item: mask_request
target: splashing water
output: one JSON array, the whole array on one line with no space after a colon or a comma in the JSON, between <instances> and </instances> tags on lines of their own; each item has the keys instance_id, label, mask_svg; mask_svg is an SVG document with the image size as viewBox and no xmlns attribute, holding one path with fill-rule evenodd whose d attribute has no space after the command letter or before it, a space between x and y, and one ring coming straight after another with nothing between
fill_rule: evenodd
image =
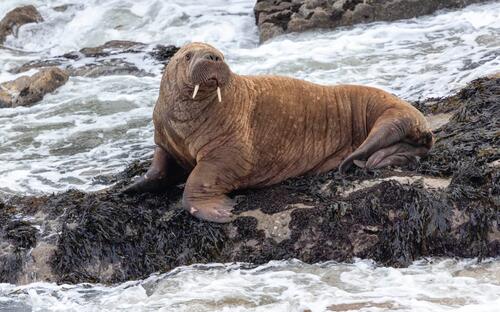
<instances>
[{"instance_id":1,"label":"splashing water","mask_svg":"<svg viewBox=\"0 0 500 312\"><path fill-rule=\"evenodd\" d=\"M327 31L319 31L282 36L260 46L252 10L253 1L175 1L124 0L58 1L31 1L40 11L46 22L21 26L18 38L9 37L5 43L10 49L0 49L0 67L9 69L34 59L58 55L115 39L140 41L150 44L170 44L181 45L191 40L209 42L223 51L233 71L242 74L284 74L325 84L356 83L379 86L407 99L446 95L472 79L498 70L500 63L500 3L477 5L460 10L393 23L379 23ZM154 77L142 78L127 75L92 78L72 77L68 83L53 94L47 95L42 102L32 108L0 109L0 192L33 194L71 189L95 190L104 187L92 180L96 175L117 173L133 160L151 156L153 146L151 114L160 85L161 69L157 64ZM0 15L27 1L7 0L0 3ZM151 72L151 63L136 58L135 64ZM20 76L1 71L0 82ZM55 11L52 7L68 3L66 12Z\"/></svg>"},{"instance_id":2,"label":"splashing water","mask_svg":"<svg viewBox=\"0 0 500 312\"><path fill-rule=\"evenodd\" d=\"M276 312L309 311L495 311L500 303L500 262L488 260L479 265L473 260L460 261L436 259L429 262L419 261L405 269L378 267L370 260L357 260L352 264L327 263L310 265L297 261L273 261L265 265L254 267L242 264L229 264L197 265L178 268L168 274L154 275L145 280L129 282L114 287L87 284L58 286L46 283L38 283L22 286L0 284L0 308L7 306L23 311L32 308L36 311L223 311L271 311Z\"/></svg>"},{"instance_id":3,"label":"splashing water","mask_svg":"<svg viewBox=\"0 0 500 312\"><path fill-rule=\"evenodd\" d=\"M110 40L130 40L153 44L174 44L179 46L190 41L206 41L222 50L233 71L242 74L283 74L325 84L356 83L381 87L409 100L447 95L473 79L498 71L500 63L500 2L495 2L394 23L379 23L281 36L259 46L253 13L254 1L108 0L1 0L0 16L21 4L34 4L45 19L44 23L23 25L17 38L9 37L0 51L0 83L20 76L6 71L29 61L59 55L85 47L96 46ZM194 266L179 268L167 274L152 276L145 280L109 286L87 284L79 285L61 285L38 283L22 286L0 284L0 310L17 311L129 311L352 311L496 311L500 303L500 261L494 258L477 265L473 260L435 260L431 263L420 261L405 269L376 267L372 262L358 260L351 264L330 263L310 265L295 261L280 261L257 267L239 264ZM33 194L61 191L72 188L94 191L105 186L92 181L96 175L117 173L133 160L150 157L153 145L152 110L159 90L161 67L137 57L132 61L140 68L152 73L152 78L127 75L92 78L71 77L68 83L36 105L28 108L0 109L0 193ZM60 12L52 8L66 4L66 11Z\"/></svg>"}]
</instances>

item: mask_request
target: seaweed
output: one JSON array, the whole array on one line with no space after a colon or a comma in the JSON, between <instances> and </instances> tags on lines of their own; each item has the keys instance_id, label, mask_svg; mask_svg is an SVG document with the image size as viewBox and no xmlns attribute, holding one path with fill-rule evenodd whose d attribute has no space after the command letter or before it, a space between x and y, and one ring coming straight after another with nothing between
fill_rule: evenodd
<instances>
[{"instance_id":1,"label":"seaweed","mask_svg":"<svg viewBox=\"0 0 500 312\"><path fill-rule=\"evenodd\" d=\"M115 185L101 191L87 193L74 190L41 197L11 197L0 203L0 281L13 283L29 273L22 266L31 260L30 250L35 250L43 243L52 246L54 250L49 259L52 276L44 277L50 281L70 283L91 282L113 283L146 277L154 272L166 272L178 266L199 263L240 261L258 264L276 260L296 258L310 263L329 260L350 261L355 257L370 258L384 265L403 267L422 257L433 256L486 258L500 256L500 195L499 147L500 77L476 79L457 94L443 99L432 99L414 104L427 113L452 112L451 120L435 132L436 143L430 154L415 165L397 170L389 169L370 171L357 168L344 177L335 171L316 176L297 177L268 188L237 191L231 195L239 201L234 213L239 217L231 224L215 224L198 220L181 208L182 186L169 188L164 193L152 194L123 195L119 191L136 176L144 173L150 161L136 161L118 175L95 178ZM448 186L429 188L424 178L447 178ZM393 177L410 179L413 183L406 183ZM18 215L30 217L19 220Z\"/></svg>"}]
</instances>

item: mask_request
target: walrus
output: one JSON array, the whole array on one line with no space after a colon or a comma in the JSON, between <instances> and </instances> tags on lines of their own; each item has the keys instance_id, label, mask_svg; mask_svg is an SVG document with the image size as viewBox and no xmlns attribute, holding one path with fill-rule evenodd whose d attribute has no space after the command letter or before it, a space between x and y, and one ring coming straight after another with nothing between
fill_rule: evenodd
<instances>
[{"instance_id":1,"label":"walrus","mask_svg":"<svg viewBox=\"0 0 500 312\"><path fill-rule=\"evenodd\" d=\"M266 187L296 176L322 173L337 168L344 174L354 164L368 169L407 164L428 153L433 144L433 135L423 115L408 103L380 89L357 85L345 85L325 86L292 78L279 76L243 76L232 72L220 51L206 43L191 43L182 47L171 59L165 69L153 115L155 149L152 163L146 174L124 190L128 193L150 191L180 182L182 168L188 172L182 200L183 207L200 219L221 223L231 221L234 203L226 194L237 189Z\"/></svg>"}]
</instances>

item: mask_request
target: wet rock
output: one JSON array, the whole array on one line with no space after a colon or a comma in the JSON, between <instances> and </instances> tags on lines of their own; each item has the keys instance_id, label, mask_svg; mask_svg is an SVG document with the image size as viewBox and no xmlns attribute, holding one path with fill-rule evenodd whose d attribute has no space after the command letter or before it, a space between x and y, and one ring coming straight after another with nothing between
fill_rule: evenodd
<instances>
[{"instance_id":1,"label":"wet rock","mask_svg":"<svg viewBox=\"0 0 500 312\"><path fill-rule=\"evenodd\" d=\"M451 119L435 129L437 142L430 155L422 159L416 167L367 171L357 168L344 177L333 171L317 176L295 178L265 189L240 191L233 194L238 203L234 212L239 217L231 224L216 224L197 220L181 208L182 185L167 189L164 193L127 196L120 193L121 188L147 169L149 161L135 162L125 171L107 180L115 185L99 192L89 193L74 190L40 197L10 197L0 204L0 282L23 283L35 275L42 281L73 283L88 282L112 283L145 277L156 271L165 272L178 266L198 263L244 261L259 264L272 260L296 258L308 262L332 260L349 261L354 257L370 258L384 265L404 266L421 257L434 256L483 258L500 256L500 168L489 165L500 158L498 147L498 131L500 104L500 77L477 79L454 96L414 103L428 113L451 113Z\"/></svg>"},{"instance_id":2,"label":"wet rock","mask_svg":"<svg viewBox=\"0 0 500 312\"><path fill-rule=\"evenodd\" d=\"M22 65L22 66L9 70L9 72L16 74L24 72L33 69L51 67L57 66L65 70L67 74L71 76L94 77L114 75L133 75L141 77L146 76L152 76L152 73L151 73L139 68L134 64L125 59L121 59L119 54L115 57L93 57L85 58L80 55L73 53L67 53L67 54L47 60L36 60Z\"/></svg>"},{"instance_id":3,"label":"wet rock","mask_svg":"<svg viewBox=\"0 0 500 312\"><path fill-rule=\"evenodd\" d=\"M11 81L0 84L0 108L4 107L30 106L43 99L44 95L54 91L58 88L66 83L68 79L68 74L64 71L56 67L52 67L41 70L32 76L22 76L13 81Z\"/></svg>"},{"instance_id":4,"label":"wet rock","mask_svg":"<svg viewBox=\"0 0 500 312\"><path fill-rule=\"evenodd\" d=\"M10 240L15 248L29 248L33 247L36 243L36 235L37 231L29 222L25 221L13 220L15 221L10 222L6 225L5 229L6 235L5 235L8 240Z\"/></svg>"},{"instance_id":5,"label":"wet rock","mask_svg":"<svg viewBox=\"0 0 500 312\"><path fill-rule=\"evenodd\" d=\"M453 111L450 121L434 131L437 137L435 146L428 156L429 161L421 164L420 170L428 174L452 175L463 170L464 166L484 167L500 158L500 151L499 147L500 139L498 128L500 121L500 104L498 100L500 93L500 77L478 79L474 81L455 95L444 99L431 99L429 104L421 103L415 105L424 112L436 114Z\"/></svg>"},{"instance_id":6,"label":"wet rock","mask_svg":"<svg viewBox=\"0 0 500 312\"><path fill-rule=\"evenodd\" d=\"M165 65L167 64L170 59L179 49L179 48L173 45L157 45L157 46L153 48L153 50L148 54L152 57L157 61Z\"/></svg>"},{"instance_id":7,"label":"wet rock","mask_svg":"<svg viewBox=\"0 0 500 312\"><path fill-rule=\"evenodd\" d=\"M82 50L78 51L86 57L90 57L109 56L113 54L130 53L137 53L144 49L146 45L142 43L138 42L118 40L111 40L100 46L80 49Z\"/></svg>"},{"instance_id":8,"label":"wet rock","mask_svg":"<svg viewBox=\"0 0 500 312\"><path fill-rule=\"evenodd\" d=\"M148 76L152 76L152 74L146 71L139 68L135 65L121 59L110 59L108 60L102 60L97 64L86 64L78 67L70 66L66 68L67 73L71 76L96 77L102 76L117 75L132 75L140 77Z\"/></svg>"},{"instance_id":9,"label":"wet rock","mask_svg":"<svg viewBox=\"0 0 500 312\"><path fill-rule=\"evenodd\" d=\"M172 45L162 46L164 45L149 46L143 43L130 41L114 40L106 43L100 46L94 47L84 48L79 51L68 52L63 55L43 60L35 60L24 64L18 67L10 69L9 72L17 74L35 68L44 68L50 66L57 66L63 69L71 76L95 77L113 75L133 75L141 77L146 76L152 76L155 74L145 69L139 68L135 63L136 60L140 60L154 67L157 65L163 66L167 64L169 59L177 52L178 48Z\"/></svg>"},{"instance_id":10,"label":"wet rock","mask_svg":"<svg viewBox=\"0 0 500 312\"><path fill-rule=\"evenodd\" d=\"M278 35L291 32L300 32L317 28L332 28L376 21L390 21L411 18L432 13L440 9L453 8L460 8L472 3L485 2L489 0L400 0L387 1L366 0L257 0L254 10L257 25L259 29L261 43Z\"/></svg>"},{"instance_id":11,"label":"wet rock","mask_svg":"<svg viewBox=\"0 0 500 312\"><path fill-rule=\"evenodd\" d=\"M17 36L19 28L23 25L30 23L36 23L44 21L42 17L35 7L31 5L19 7L7 13L4 18L0 22L0 45L4 42L7 36L12 35Z\"/></svg>"},{"instance_id":12,"label":"wet rock","mask_svg":"<svg viewBox=\"0 0 500 312\"><path fill-rule=\"evenodd\" d=\"M61 5L53 7L52 8L53 10L57 12L64 12L68 10L68 8L72 5L68 4L63 4L65 5Z\"/></svg>"}]
</instances>

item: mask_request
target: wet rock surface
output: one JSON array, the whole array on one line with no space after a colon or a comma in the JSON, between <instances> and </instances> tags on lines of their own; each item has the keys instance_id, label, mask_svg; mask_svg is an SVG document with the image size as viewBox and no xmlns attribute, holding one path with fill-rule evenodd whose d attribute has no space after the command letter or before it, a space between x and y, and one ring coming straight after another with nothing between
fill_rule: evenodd
<instances>
[{"instance_id":1,"label":"wet rock surface","mask_svg":"<svg viewBox=\"0 0 500 312\"><path fill-rule=\"evenodd\" d=\"M54 91L66 83L69 77L67 73L57 67L50 67L41 70L37 73L31 76L22 76L12 81L6 82L0 84L0 108L24 106L30 106L42 100L45 95Z\"/></svg>"},{"instance_id":2,"label":"wet rock surface","mask_svg":"<svg viewBox=\"0 0 500 312\"><path fill-rule=\"evenodd\" d=\"M30 23L35 23L42 22L43 18L37 10L33 5L29 5L25 6L19 7L11 11L6 14L0 22L0 45L4 42L7 36L12 35L17 36L19 28L23 25Z\"/></svg>"},{"instance_id":3,"label":"wet rock surface","mask_svg":"<svg viewBox=\"0 0 500 312\"><path fill-rule=\"evenodd\" d=\"M138 63L145 63L151 66L159 65L163 66L167 64L168 60L177 52L178 48L172 45L157 45L151 46L143 43L137 42L118 40L112 40L100 46L84 48L78 51L67 52L63 55L45 59L35 60L14 68L9 69L9 72L16 74L28 71L28 70L53 66L57 66L66 71L71 76L94 77L112 75L120 75L153 76L153 73L141 67Z\"/></svg>"},{"instance_id":4,"label":"wet rock surface","mask_svg":"<svg viewBox=\"0 0 500 312\"><path fill-rule=\"evenodd\" d=\"M477 79L455 95L441 99L432 99L414 104L428 114L451 114L450 120L436 130L436 145L429 155L412 167L381 170L372 172L356 169L344 176L331 172L318 176L295 178L265 189L240 191L232 195L238 202L235 212L239 217L231 224L216 224L196 220L180 207L182 185L171 188L160 194L122 195L119 191L137 175L145 172L150 162L136 162L114 177L100 178L117 183L107 189L92 193L73 191L39 197L9 197L0 202L0 282L25 283L41 280L72 283L87 282L111 283L146 277L155 271L167 271L178 266L196 263L241 261L259 264L272 260L296 258L308 262L331 260L349 261L354 257L371 258L384 265L406 266L416 259L428 256L469 257L500 256L500 194L499 145L500 77Z\"/></svg>"},{"instance_id":5,"label":"wet rock surface","mask_svg":"<svg viewBox=\"0 0 500 312\"><path fill-rule=\"evenodd\" d=\"M362 0L257 0L254 10L256 20L259 30L261 43L283 33L300 32L317 28L332 28L376 21L392 21L402 19L406 19L429 14L441 9L460 8L473 3L485 2L489 0Z\"/></svg>"}]
</instances>

